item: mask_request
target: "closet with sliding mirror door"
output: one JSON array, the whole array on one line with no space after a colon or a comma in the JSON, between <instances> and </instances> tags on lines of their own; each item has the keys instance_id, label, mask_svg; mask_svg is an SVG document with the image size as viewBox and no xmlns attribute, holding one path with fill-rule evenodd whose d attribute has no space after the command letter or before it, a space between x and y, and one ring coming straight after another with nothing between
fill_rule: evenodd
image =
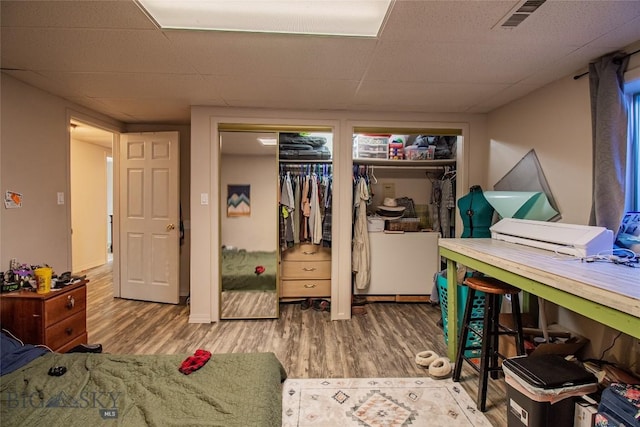
<instances>
[{"instance_id":1,"label":"closet with sliding mirror door","mask_svg":"<svg viewBox=\"0 0 640 427\"><path fill-rule=\"evenodd\" d=\"M243 131L219 129L220 143L219 181L220 185L220 280L220 319L275 318L279 317L278 266L278 169L277 132Z\"/></svg>"}]
</instances>

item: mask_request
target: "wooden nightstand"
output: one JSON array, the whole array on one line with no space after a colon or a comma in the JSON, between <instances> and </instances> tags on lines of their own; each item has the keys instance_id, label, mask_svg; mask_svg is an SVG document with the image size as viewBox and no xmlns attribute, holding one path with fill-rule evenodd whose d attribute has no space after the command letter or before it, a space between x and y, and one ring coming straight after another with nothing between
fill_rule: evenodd
<instances>
[{"instance_id":1,"label":"wooden nightstand","mask_svg":"<svg viewBox=\"0 0 640 427\"><path fill-rule=\"evenodd\" d=\"M47 294L39 294L29 291L21 290L0 295L1 327L9 331L25 343L32 344L44 344L52 350L58 352L65 352L78 345L87 343L86 318L86 280L67 286L57 291L52 291Z\"/></svg>"}]
</instances>

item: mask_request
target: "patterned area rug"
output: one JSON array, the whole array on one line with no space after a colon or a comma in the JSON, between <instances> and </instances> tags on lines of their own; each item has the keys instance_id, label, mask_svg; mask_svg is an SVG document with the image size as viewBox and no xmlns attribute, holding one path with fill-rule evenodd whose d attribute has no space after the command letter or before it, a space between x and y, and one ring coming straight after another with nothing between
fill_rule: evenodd
<instances>
[{"instance_id":1,"label":"patterned area rug","mask_svg":"<svg viewBox=\"0 0 640 427\"><path fill-rule=\"evenodd\" d=\"M421 426L490 426L491 424L481 412L476 409L475 403L460 385L450 379L436 380L427 377L415 378L337 379L286 379L283 389L283 426L321 426L325 427L350 426L380 427Z\"/></svg>"}]
</instances>

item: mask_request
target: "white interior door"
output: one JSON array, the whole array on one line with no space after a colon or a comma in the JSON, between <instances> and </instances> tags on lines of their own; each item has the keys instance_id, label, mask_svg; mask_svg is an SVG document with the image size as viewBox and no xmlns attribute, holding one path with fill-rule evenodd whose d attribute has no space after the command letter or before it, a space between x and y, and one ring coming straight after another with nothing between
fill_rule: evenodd
<instances>
[{"instance_id":1,"label":"white interior door","mask_svg":"<svg viewBox=\"0 0 640 427\"><path fill-rule=\"evenodd\" d=\"M153 133L122 134L120 149L120 225L120 275L121 297L125 298L176 304L179 300L179 190L179 140L177 132L153 132Z\"/></svg>"}]
</instances>

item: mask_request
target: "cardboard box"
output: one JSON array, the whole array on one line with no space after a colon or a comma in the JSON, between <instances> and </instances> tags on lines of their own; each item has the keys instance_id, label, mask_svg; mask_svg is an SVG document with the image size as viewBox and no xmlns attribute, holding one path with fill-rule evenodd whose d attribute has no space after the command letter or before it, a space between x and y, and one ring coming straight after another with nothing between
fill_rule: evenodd
<instances>
[{"instance_id":1,"label":"cardboard box","mask_svg":"<svg viewBox=\"0 0 640 427\"><path fill-rule=\"evenodd\" d=\"M598 411L598 403L592 399L587 396L583 396L575 402L574 421L574 427L594 427L596 415Z\"/></svg>"},{"instance_id":2,"label":"cardboard box","mask_svg":"<svg viewBox=\"0 0 640 427\"><path fill-rule=\"evenodd\" d=\"M574 355L585 346L589 340L557 324L552 324L547 326L549 331L567 332L570 334L570 338L557 339L556 342L539 344L535 348L529 355L536 356L546 354L555 354L565 356ZM508 358L517 355L515 345L515 338L511 336L500 336L499 341L499 352ZM510 326L511 314L500 314L500 323ZM523 326L528 327L523 314Z\"/></svg>"}]
</instances>

